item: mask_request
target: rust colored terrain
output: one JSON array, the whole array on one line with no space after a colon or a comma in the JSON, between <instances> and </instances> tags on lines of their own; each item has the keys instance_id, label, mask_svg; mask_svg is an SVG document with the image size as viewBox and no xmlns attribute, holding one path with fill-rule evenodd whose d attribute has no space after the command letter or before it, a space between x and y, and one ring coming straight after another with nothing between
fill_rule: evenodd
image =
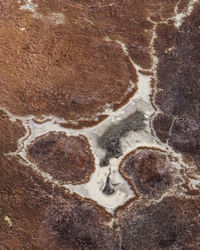
<instances>
[{"instance_id":1,"label":"rust colored terrain","mask_svg":"<svg viewBox=\"0 0 200 250\"><path fill-rule=\"evenodd\" d=\"M6 113L6 112L1 109L0 110L0 154L11 152L13 152L17 150L17 143L19 139L20 138L25 135L25 130L22 126L21 122L18 120L17 120L14 122L12 122Z\"/></svg>"},{"instance_id":2,"label":"rust colored terrain","mask_svg":"<svg viewBox=\"0 0 200 250\"><path fill-rule=\"evenodd\" d=\"M159 150L154 149L150 149L139 149L131 153L127 156L125 158L121 164L120 171L123 176L128 180L131 186L136 187L139 193L149 196L151 199L152 197L156 198L160 197L173 183L173 178L172 169L170 173L170 167L167 161L165 154L160 152Z\"/></svg>"},{"instance_id":3,"label":"rust colored terrain","mask_svg":"<svg viewBox=\"0 0 200 250\"><path fill-rule=\"evenodd\" d=\"M185 14L191 1L186 0L34 0L0 0L0 250L151 250L200 250L200 187L199 183L200 163L200 2L195 3L193 10L183 21L179 28L175 26L174 13ZM139 80L149 77L153 84L150 99L155 112L150 119L145 112L137 109L111 126L106 128L99 127L100 134L95 134L95 126L110 116L110 111L114 112L128 102L139 90ZM111 213L95 201L77 194L69 188L75 184L77 189L86 187L76 185L90 182L92 174L97 169L104 174L111 170L106 178L106 187L97 176L98 183L86 184L101 186L102 197L111 198L122 188L128 199ZM122 140L132 132L136 135L134 139L137 144L137 133L149 134L161 148L150 147L130 145L130 151L125 155ZM49 121L50 127L48 134L42 125L44 120ZM73 135L74 129L88 128L85 134L77 131ZM38 169L52 177L48 180L44 178ZM68 133L51 131L53 126L59 129ZM128 187L136 196L128 196ZM36 134L41 127L42 137ZM121 186L121 178L127 184ZM117 176L113 183L112 173ZM26 144L29 138L33 138L30 143ZM48 116L54 116L58 118L54 120ZM70 184L66 189L63 184ZM120 165L114 164L120 160ZM154 55L157 60L155 66Z\"/></svg>"},{"instance_id":4,"label":"rust colored terrain","mask_svg":"<svg viewBox=\"0 0 200 250\"><path fill-rule=\"evenodd\" d=\"M51 249L94 249L94 247L98 249L111 249L114 243L117 250L118 238L114 236L114 232L110 227L105 224L110 222L111 216L105 210L91 201L82 199L75 195L65 194L61 189L53 188L51 183L45 183L42 178L37 175L29 168L21 165L14 159L11 160L1 156L0 161L0 249Z\"/></svg>"},{"instance_id":5,"label":"rust colored terrain","mask_svg":"<svg viewBox=\"0 0 200 250\"><path fill-rule=\"evenodd\" d=\"M34 11L19 9L26 1L7 0L0 3L0 23L1 27L0 34L1 51L0 58L0 105L7 107L12 112L22 115L54 115L78 123L85 119L92 122L99 112L104 111L106 107L118 106L133 95L136 89L130 89L130 80L137 84L137 76L134 66L130 63L130 59L142 67L149 69L153 65L149 47L152 37L153 21L163 21L173 16L174 8L178 1L168 0L163 2L152 0L123 1L119 0L113 2L109 0L105 1L57 1L53 0L47 1L34 1ZM122 42L126 45L129 56L124 53L118 41Z\"/></svg>"},{"instance_id":6,"label":"rust colored terrain","mask_svg":"<svg viewBox=\"0 0 200 250\"><path fill-rule=\"evenodd\" d=\"M37 164L39 168L53 176L56 179L62 181L66 183L74 184L78 184L88 182L90 176L95 169L94 162L94 158L87 140L84 136L67 136L63 133L56 133L50 132L48 134L38 138L29 146L28 151L30 160Z\"/></svg>"}]
</instances>

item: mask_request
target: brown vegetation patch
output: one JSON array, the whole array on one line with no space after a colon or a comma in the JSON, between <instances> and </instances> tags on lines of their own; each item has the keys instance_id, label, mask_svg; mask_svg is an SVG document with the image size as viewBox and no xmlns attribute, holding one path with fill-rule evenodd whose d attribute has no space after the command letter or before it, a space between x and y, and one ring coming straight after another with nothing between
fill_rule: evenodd
<instances>
[{"instance_id":1,"label":"brown vegetation patch","mask_svg":"<svg viewBox=\"0 0 200 250\"><path fill-rule=\"evenodd\" d=\"M51 175L56 179L62 181L66 183L71 183L75 184L87 182L95 169L94 162L94 157L91 151L89 143L85 136L68 136L64 133L60 133L50 132L50 133L35 139L32 144L28 147L28 151L29 159L38 165L42 170Z\"/></svg>"},{"instance_id":2,"label":"brown vegetation patch","mask_svg":"<svg viewBox=\"0 0 200 250\"><path fill-rule=\"evenodd\" d=\"M173 33L173 29L168 29L166 37L170 44L174 40L173 44L172 49L165 54L161 53L159 58L158 71L158 81L157 86L160 90L155 97L155 101L164 114L161 114L154 122L154 126L158 136L163 140L167 137L169 138L169 144L172 146L178 151L194 158L199 159L200 151L200 105L199 107L200 85L199 81L200 75L200 21L199 19L200 5L196 4L194 9L191 15L185 19L174 39L172 35L173 40L168 39L170 33ZM169 134L169 127L168 122L170 118L174 121ZM165 126L162 122L168 116L168 120Z\"/></svg>"},{"instance_id":3,"label":"brown vegetation patch","mask_svg":"<svg viewBox=\"0 0 200 250\"><path fill-rule=\"evenodd\" d=\"M12 122L8 116L4 111L0 109L0 154L4 153L13 152L17 150L17 144L19 139L24 136L25 132L25 130L23 126L22 125L21 121L17 120L14 122Z\"/></svg>"},{"instance_id":4,"label":"brown vegetation patch","mask_svg":"<svg viewBox=\"0 0 200 250\"><path fill-rule=\"evenodd\" d=\"M58 247L63 247L66 249L103 249L119 249L119 240L116 233L110 226L106 225L111 219L111 215L109 214L103 209L99 207L92 202L88 200L79 199L75 195L70 198L63 199L57 198L53 201L52 205L47 207L44 224L47 226L47 229Z\"/></svg>"},{"instance_id":5,"label":"brown vegetation patch","mask_svg":"<svg viewBox=\"0 0 200 250\"><path fill-rule=\"evenodd\" d=\"M173 183L173 178L171 172L170 167L166 160L166 156L160 151L155 149L140 148L128 154L122 162L120 166L120 171L123 177L127 179L132 187L136 187L137 191L142 194L146 195L150 197L159 198L164 192L168 190Z\"/></svg>"},{"instance_id":6,"label":"brown vegetation patch","mask_svg":"<svg viewBox=\"0 0 200 250\"><path fill-rule=\"evenodd\" d=\"M133 250L144 249L198 249L200 242L200 227L198 215L200 211L200 204L199 199L194 200L192 199L185 199L173 197L166 197L159 202L145 207L133 205L120 213L119 218L119 224L121 228L121 232L122 244L121 249L129 249Z\"/></svg>"}]
</instances>

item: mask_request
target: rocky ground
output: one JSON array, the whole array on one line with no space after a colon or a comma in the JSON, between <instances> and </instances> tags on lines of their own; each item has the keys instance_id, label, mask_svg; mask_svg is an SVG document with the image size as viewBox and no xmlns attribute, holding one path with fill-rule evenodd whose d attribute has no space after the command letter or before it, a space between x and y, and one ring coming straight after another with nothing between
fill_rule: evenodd
<instances>
[{"instance_id":1,"label":"rocky ground","mask_svg":"<svg viewBox=\"0 0 200 250\"><path fill-rule=\"evenodd\" d=\"M105 250L144 250L156 249L179 250L200 250L200 244L200 0L115 0L81 0L77 1L71 0L5 0L0 2L0 249L19 250L55 249L82 250L96 249Z\"/></svg>"}]
</instances>

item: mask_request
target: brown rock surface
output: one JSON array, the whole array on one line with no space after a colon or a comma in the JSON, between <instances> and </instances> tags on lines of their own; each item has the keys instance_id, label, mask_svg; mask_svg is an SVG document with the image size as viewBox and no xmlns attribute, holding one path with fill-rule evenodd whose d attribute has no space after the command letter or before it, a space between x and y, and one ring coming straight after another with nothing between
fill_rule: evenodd
<instances>
[{"instance_id":1,"label":"brown rock surface","mask_svg":"<svg viewBox=\"0 0 200 250\"><path fill-rule=\"evenodd\" d=\"M151 198L159 198L164 192L168 190L173 183L174 182L172 172L168 163L167 162L165 154L158 150L154 149L140 148L128 154L123 160L120 166L120 171L124 178L128 180L130 184L134 189L136 188L139 193L146 195Z\"/></svg>"},{"instance_id":2,"label":"brown rock surface","mask_svg":"<svg viewBox=\"0 0 200 250\"><path fill-rule=\"evenodd\" d=\"M87 139L83 136L68 136L64 133L59 133L51 132L34 140L34 141L28 148L29 159L39 166L39 168L53 176L56 179L62 181L66 183L71 183L75 184L88 182L91 175L95 169L94 162L94 157L91 151L89 143Z\"/></svg>"}]
</instances>

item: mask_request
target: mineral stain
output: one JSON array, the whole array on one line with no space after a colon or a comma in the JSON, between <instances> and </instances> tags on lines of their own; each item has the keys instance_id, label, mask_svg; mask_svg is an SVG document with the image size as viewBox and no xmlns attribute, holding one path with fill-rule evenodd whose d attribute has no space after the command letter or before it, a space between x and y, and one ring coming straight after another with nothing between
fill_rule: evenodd
<instances>
[{"instance_id":1,"label":"mineral stain","mask_svg":"<svg viewBox=\"0 0 200 250\"><path fill-rule=\"evenodd\" d=\"M98 143L101 148L105 150L106 150L106 154L104 158L100 161L100 166L108 166L110 158L114 157L115 158L119 157L122 153L120 142L120 139L125 136L127 132L134 131L143 130L145 127L145 118L144 114L138 111L136 111L123 120L119 122L119 123L108 128L102 136L98 139Z\"/></svg>"},{"instance_id":2,"label":"mineral stain","mask_svg":"<svg viewBox=\"0 0 200 250\"><path fill-rule=\"evenodd\" d=\"M110 181L110 173L107 178L105 186L103 190L103 193L106 195L112 195L115 191L112 187Z\"/></svg>"}]
</instances>

